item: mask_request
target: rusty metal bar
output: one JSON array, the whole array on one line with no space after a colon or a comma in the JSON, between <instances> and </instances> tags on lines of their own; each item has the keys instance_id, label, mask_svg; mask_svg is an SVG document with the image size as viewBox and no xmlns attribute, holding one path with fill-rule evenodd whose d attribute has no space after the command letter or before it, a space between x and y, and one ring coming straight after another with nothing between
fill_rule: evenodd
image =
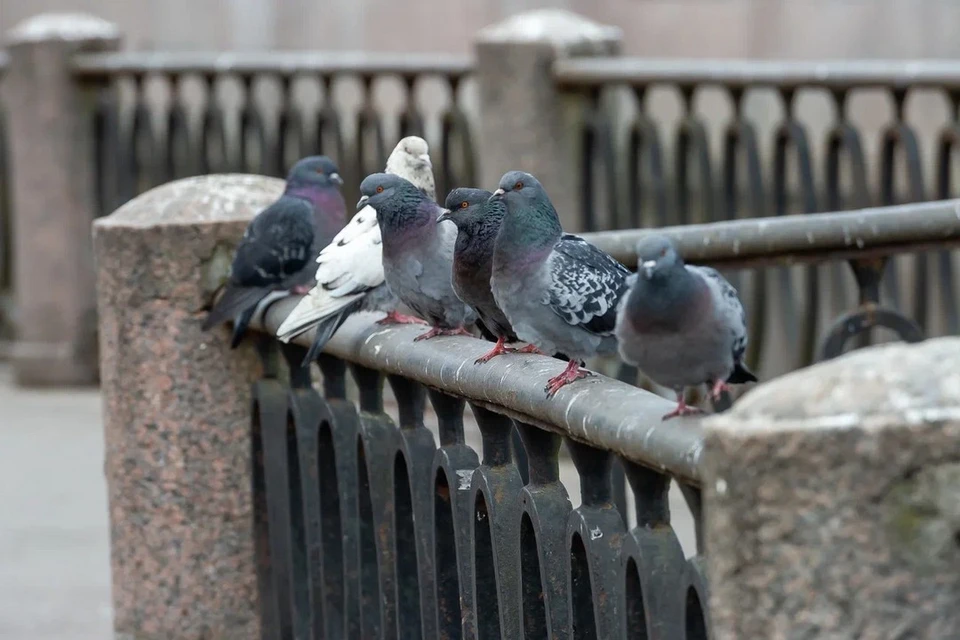
<instances>
[{"instance_id":1,"label":"rusty metal bar","mask_svg":"<svg viewBox=\"0 0 960 640\"><path fill-rule=\"evenodd\" d=\"M685 260L695 263L707 263L718 268L743 268L780 264L815 263L861 257L876 257L924 250L934 247L941 249L960 246L960 199L865 209L848 212L792 215L773 218L733 220L704 224L667 227L657 230L673 238ZM632 268L636 265L635 243L648 231L636 229L583 234L588 240Z\"/></svg>"},{"instance_id":2,"label":"rusty metal bar","mask_svg":"<svg viewBox=\"0 0 960 640\"><path fill-rule=\"evenodd\" d=\"M563 363L544 356L498 358L479 367L473 363L489 346L486 342L470 338L451 338L415 343L416 329L391 327L387 329L371 324L370 316L355 315L348 320L327 345L326 352L355 364L412 380L521 421L621 455L644 466L673 476L689 484L699 485L702 432L698 420L662 421L661 416L673 405L665 399L622 382L599 376L584 382L577 392L546 400L542 390L542 379L562 369ZM268 308L260 328L273 335L300 298L287 298ZM311 331L297 338L296 343L308 346L314 338Z\"/></svg>"},{"instance_id":3,"label":"rusty metal bar","mask_svg":"<svg viewBox=\"0 0 960 640\"><path fill-rule=\"evenodd\" d=\"M145 74L152 73L179 74L192 73L208 75L221 74L254 75L262 74L291 75L301 73L360 73L368 75L407 74L411 73L461 77L473 72L473 62L471 57L413 53L409 54L311 51L258 53L250 52L131 52L76 55L73 64L74 73L81 79L101 82L115 75Z\"/></svg>"},{"instance_id":4,"label":"rusty metal bar","mask_svg":"<svg viewBox=\"0 0 960 640\"><path fill-rule=\"evenodd\" d=\"M661 83L680 85L721 85L732 88L751 88L761 86L781 88L794 88L810 86L839 89L874 87L893 88L933 87L948 89L960 88L960 62L931 60L903 61L769 61L631 58L627 57L605 58L562 58L553 65L553 77L562 86L583 88L617 84L637 86Z\"/></svg>"}]
</instances>

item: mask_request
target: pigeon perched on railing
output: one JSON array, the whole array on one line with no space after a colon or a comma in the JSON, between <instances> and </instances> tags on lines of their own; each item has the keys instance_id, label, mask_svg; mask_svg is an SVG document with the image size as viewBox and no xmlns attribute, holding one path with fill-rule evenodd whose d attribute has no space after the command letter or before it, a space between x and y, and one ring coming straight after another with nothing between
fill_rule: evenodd
<instances>
[{"instance_id":1,"label":"pigeon perched on railing","mask_svg":"<svg viewBox=\"0 0 960 640\"><path fill-rule=\"evenodd\" d=\"M316 285L298 304L277 330L278 339L286 342L316 326L316 336L304 362L313 361L348 316L359 311L383 311L388 313L382 324L420 322L424 321L398 313L398 299L389 290L384 281L381 235L375 211L368 206L357 213L343 229L321 252L317 260ZM416 136L409 136L400 140L387 160L385 173L403 177L425 193L428 198L435 200L435 182L426 141Z\"/></svg>"},{"instance_id":2,"label":"pigeon perched on railing","mask_svg":"<svg viewBox=\"0 0 960 640\"><path fill-rule=\"evenodd\" d=\"M298 161L292 168L287 178L285 191L278 200L256 215L249 224L236 250L225 290L208 315L203 326L205 331L230 319L234 320L231 348L235 348L240 342L258 305L267 297L280 291L303 294L313 285L313 261L320 249L328 243L342 227L346 219L346 206L340 188L343 183L335 162L324 156L311 156Z\"/></svg>"},{"instance_id":3,"label":"pigeon perched on railing","mask_svg":"<svg viewBox=\"0 0 960 640\"><path fill-rule=\"evenodd\" d=\"M375 210L381 231L383 246L382 258L386 284L400 301L433 326L429 331L417 337L417 341L443 335L472 335L463 327L476 321L476 313L458 298L452 287L452 263L457 230L451 222L438 222L438 217L446 211L410 182L394 175L378 173L366 177L360 185L361 196L357 207L369 206Z\"/></svg>"},{"instance_id":4,"label":"pigeon perched on railing","mask_svg":"<svg viewBox=\"0 0 960 640\"><path fill-rule=\"evenodd\" d=\"M628 270L608 255L577 236L563 233L557 213L539 181L528 173L513 170L503 176L492 198L504 200L507 211L495 244L491 284L494 298L509 320L519 338L535 346L548 355L562 354L569 359L566 371L548 381L545 390L549 398L565 385L590 374L582 368L584 358L600 354L613 354L616 350L616 340L613 334L618 301L626 289Z\"/></svg>"},{"instance_id":5,"label":"pigeon perched on railing","mask_svg":"<svg viewBox=\"0 0 960 640\"><path fill-rule=\"evenodd\" d=\"M440 215L438 221L450 220L458 230L453 261L452 282L455 293L465 303L471 306L478 316L479 322L497 341L492 350L476 360L477 364L484 363L497 356L506 353L539 353L538 349L532 345L519 349L505 347L505 342L516 342L518 339L504 313L497 305L492 293L490 284L495 241L506 211L503 201L491 199L492 193L486 190L469 188L458 188L449 192L444 204L448 211Z\"/></svg>"},{"instance_id":6,"label":"pigeon perched on railing","mask_svg":"<svg viewBox=\"0 0 960 640\"><path fill-rule=\"evenodd\" d=\"M742 361L747 343L745 314L735 288L715 270L709 267L685 265L672 242L661 234L649 234L637 244L638 272L629 278L629 290L617 314L616 332L621 358L634 365L655 382L675 390L678 404L675 410L665 415L663 419L700 412L698 408L685 405L684 388L704 384L711 385L711 396L716 400L730 383L756 382L756 376L748 370Z\"/></svg>"}]
</instances>

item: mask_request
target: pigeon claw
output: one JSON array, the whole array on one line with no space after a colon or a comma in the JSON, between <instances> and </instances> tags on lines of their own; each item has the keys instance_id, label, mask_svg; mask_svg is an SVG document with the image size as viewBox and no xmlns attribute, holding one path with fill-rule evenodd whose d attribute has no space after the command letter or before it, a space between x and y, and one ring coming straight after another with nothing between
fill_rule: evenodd
<instances>
[{"instance_id":1,"label":"pigeon claw","mask_svg":"<svg viewBox=\"0 0 960 640\"><path fill-rule=\"evenodd\" d=\"M290 294L295 295L307 295L311 291L312 287L308 285L296 285L289 289Z\"/></svg>"},{"instance_id":2,"label":"pigeon claw","mask_svg":"<svg viewBox=\"0 0 960 640\"><path fill-rule=\"evenodd\" d=\"M505 347L505 338L501 336L494 347L488 352L475 360L475 364L482 364L487 362L499 355L515 352L517 350Z\"/></svg>"},{"instance_id":3,"label":"pigeon claw","mask_svg":"<svg viewBox=\"0 0 960 640\"><path fill-rule=\"evenodd\" d=\"M713 385L710 393L711 397L714 401L718 401L720 397L723 392L730 392L730 387L722 380L717 380Z\"/></svg>"},{"instance_id":4,"label":"pigeon claw","mask_svg":"<svg viewBox=\"0 0 960 640\"><path fill-rule=\"evenodd\" d=\"M579 379L585 378L591 375L591 372L580 368L580 363L576 360L570 360L566 368L561 374L549 379L544 389L548 398L552 397L563 387Z\"/></svg>"},{"instance_id":5,"label":"pigeon claw","mask_svg":"<svg viewBox=\"0 0 960 640\"><path fill-rule=\"evenodd\" d=\"M439 336L454 336L458 335L473 336L462 327L460 327L453 329L448 329L437 327L433 327L428 331L415 338L413 342L417 342L430 339Z\"/></svg>"},{"instance_id":6,"label":"pigeon claw","mask_svg":"<svg viewBox=\"0 0 960 640\"><path fill-rule=\"evenodd\" d=\"M665 421L675 417L682 416L695 415L704 413L700 408L687 405L683 397L682 393L677 393L677 407L672 411L666 414L661 419Z\"/></svg>"},{"instance_id":7,"label":"pigeon claw","mask_svg":"<svg viewBox=\"0 0 960 640\"><path fill-rule=\"evenodd\" d=\"M523 348L512 350L513 351L520 354L530 354L545 355L539 348L532 344L529 344Z\"/></svg>"},{"instance_id":8,"label":"pigeon claw","mask_svg":"<svg viewBox=\"0 0 960 640\"><path fill-rule=\"evenodd\" d=\"M417 317L409 315L401 314L395 311L389 311L385 317L377 322L378 325L384 325L420 324L425 325L429 323Z\"/></svg>"}]
</instances>

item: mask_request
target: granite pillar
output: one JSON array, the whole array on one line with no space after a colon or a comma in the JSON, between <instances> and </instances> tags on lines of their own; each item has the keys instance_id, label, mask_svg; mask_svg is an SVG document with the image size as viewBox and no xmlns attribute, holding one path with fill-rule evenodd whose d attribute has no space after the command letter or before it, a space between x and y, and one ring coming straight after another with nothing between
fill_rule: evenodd
<instances>
[{"instance_id":1,"label":"granite pillar","mask_svg":"<svg viewBox=\"0 0 960 640\"><path fill-rule=\"evenodd\" d=\"M259 176L215 175L172 182L143 194L94 224L107 475L112 540L111 553L115 628L120 638L198 640L230 640L259 637L258 608L251 497L250 384L259 376L260 366L251 340L231 351L227 326L205 334L200 329L212 296L229 269L232 252L250 218L281 194L283 181Z\"/></svg>"},{"instance_id":2,"label":"granite pillar","mask_svg":"<svg viewBox=\"0 0 960 640\"><path fill-rule=\"evenodd\" d=\"M584 105L582 97L559 92L552 76L552 63L561 57L614 55L619 53L622 36L619 28L600 25L568 11L556 9L542 9L516 15L479 31L475 45L480 105L479 135L476 141L479 149L481 187L495 190L503 173L512 170L522 170L534 174L545 187L560 216L565 230L572 232L580 231L580 127Z\"/></svg>"},{"instance_id":3,"label":"granite pillar","mask_svg":"<svg viewBox=\"0 0 960 640\"><path fill-rule=\"evenodd\" d=\"M704 489L706 550L714 639L771 638L807 639L956 638L960 627L960 422L960 338L942 338L915 345L896 344L866 349L779 378L749 392L729 412L706 421Z\"/></svg>"},{"instance_id":4,"label":"granite pillar","mask_svg":"<svg viewBox=\"0 0 960 640\"><path fill-rule=\"evenodd\" d=\"M85 385L97 383L97 347L93 263L89 234L90 225L96 215L93 116L96 105L96 88L80 86L72 77L70 65L74 53L117 49L120 39L116 25L86 14L45 14L28 19L10 31L7 37L9 65L3 82L8 134L13 246L15 341L12 360L16 382L23 385Z\"/></svg>"}]
</instances>

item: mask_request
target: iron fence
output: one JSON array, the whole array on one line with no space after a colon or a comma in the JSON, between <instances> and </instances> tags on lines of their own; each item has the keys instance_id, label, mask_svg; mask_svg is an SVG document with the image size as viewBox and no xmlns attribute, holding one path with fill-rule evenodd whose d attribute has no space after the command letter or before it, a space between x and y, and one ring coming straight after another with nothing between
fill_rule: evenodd
<instances>
[{"instance_id":1,"label":"iron fence","mask_svg":"<svg viewBox=\"0 0 960 640\"><path fill-rule=\"evenodd\" d=\"M341 54L316 52L249 54L215 53L176 54L127 52L80 55L73 62L77 80L103 87L96 119L101 208L106 214L139 193L170 180L200 174L224 172L250 172L281 177L299 157L319 153L331 156L340 166L348 191L355 191L365 175L382 170L384 160L400 136L421 135L430 141L440 190L476 182L476 160L465 96L472 66L469 59L410 54Z\"/></svg>"},{"instance_id":2,"label":"iron fence","mask_svg":"<svg viewBox=\"0 0 960 640\"><path fill-rule=\"evenodd\" d=\"M261 349L266 376L255 385L252 414L257 532L264 628L283 637L606 638L708 638L710 626L701 529L701 461L704 436L698 420L660 421L669 402L644 390L600 376L584 382L582 392L546 400L540 385L549 373L563 365L549 358L498 359L480 368L472 362L487 347L471 338L413 343L414 330L383 330L356 316L333 338L320 362L323 392L313 389L310 371L299 367L312 335L278 350L272 335L297 302L288 298L266 311ZM960 200L890 208L667 228L691 262L727 267L771 268L783 263L848 260L859 281L861 305L838 318L820 345L823 359L839 355L851 339L882 326L911 342L923 337L913 320L879 305L878 288L884 260L898 253L947 249L960 245ZM671 522L667 493L672 479L679 484L696 524L698 554L686 559ZM564 442L579 476L582 505L574 510L558 474L560 445ZM640 231L587 236L628 264L635 261L632 242ZM464 410L468 403L482 435L482 456L465 443ZM424 424L428 397L438 424L440 447ZM395 420L385 412L384 379L398 402ZM628 515L621 468L631 489L634 514ZM347 399L348 369L357 385L356 399ZM523 444L510 441L515 424Z\"/></svg>"},{"instance_id":3,"label":"iron fence","mask_svg":"<svg viewBox=\"0 0 960 640\"><path fill-rule=\"evenodd\" d=\"M580 141L583 197L579 207L585 228L592 230L651 227L800 214L947 199L956 196L956 156L960 119L960 67L950 62L773 62L650 60L621 58L574 58L557 61L552 72L561 90L579 96L584 105ZM835 268L784 268L768 274L756 271L732 276L742 292L755 335L765 336L770 347L761 353L761 340L754 343L750 359L767 375L785 372L816 360L815 336L828 330L833 318L860 296L848 272ZM906 310L930 336L957 333L956 258L947 251L922 256L904 256L888 262L880 298L892 308ZM675 96L673 119L654 113L651 96L659 91ZM874 99L858 119L852 103L864 97ZM921 98L920 117L909 118L908 104ZM717 115L698 106L710 92ZM801 106L819 97L821 110L805 110ZM885 112L886 121L869 123ZM932 169L936 178L931 184L926 174Z\"/></svg>"},{"instance_id":4,"label":"iron fence","mask_svg":"<svg viewBox=\"0 0 960 640\"><path fill-rule=\"evenodd\" d=\"M0 342L9 340L12 336L12 266L13 236L12 213L10 207L10 168L7 159L7 144L6 121L3 102L3 78L8 63L6 54L0 50Z\"/></svg>"}]
</instances>

